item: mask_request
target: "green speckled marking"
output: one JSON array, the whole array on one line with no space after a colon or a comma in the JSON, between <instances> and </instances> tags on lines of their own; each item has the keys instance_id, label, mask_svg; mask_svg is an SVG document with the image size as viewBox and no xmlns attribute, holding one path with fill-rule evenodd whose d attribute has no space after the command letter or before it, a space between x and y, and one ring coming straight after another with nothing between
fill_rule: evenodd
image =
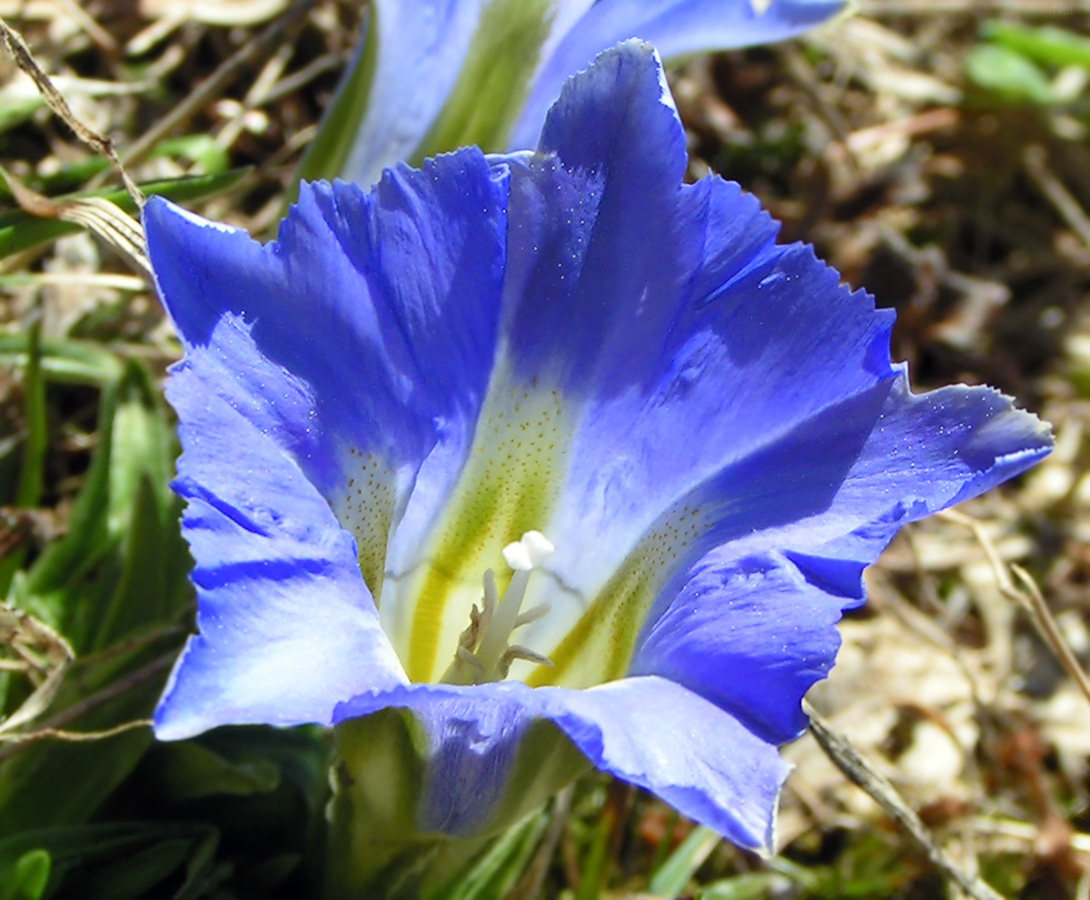
<instances>
[{"instance_id":1,"label":"green speckled marking","mask_svg":"<svg viewBox=\"0 0 1090 900\"><path fill-rule=\"evenodd\" d=\"M458 634L469 623L469 607L481 597L483 571L493 568L501 596L511 575L502 557L502 548L530 529L541 529L548 520L563 473L570 432L557 392L544 392L529 388L502 388L499 397L490 395L481 416L470 455L420 572L404 586L406 599L415 598L405 664L412 681L434 681L447 668L456 646Z\"/></svg>"},{"instance_id":2,"label":"green speckled marking","mask_svg":"<svg viewBox=\"0 0 1090 900\"><path fill-rule=\"evenodd\" d=\"M684 548L693 546L707 526L699 510L680 502L661 517L652 529L648 531L599 593L571 631L547 654L553 665L536 667L525 680L530 686L557 685L574 688L584 688L623 677L627 672L637 637L651 608L663 586L679 565Z\"/></svg>"},{"instance_id":3,"label":"green speckled marking","mask_svg":"<svg viewBox=\"0 0 1090 900\"><path fill-rule=\"evenodd\" d=\"M640 627L657 590L651 581L651 567L646 559L633 553L609 581L574 627L549 655L553 667L537 666L525 682L534 687L556 684L572 687L586 687L621 677L624 673ZM592 662L593 674L582 670Z\"/></svg>"},{"instance_id":4,"label":"green speckled marking","mask_svg":"<svg viewBox=\"0 0 1090 900\"><path fill-rule=\"evenodd\" d=\"M377 606L381 596L388 538L395 506L394 477L388 466L372 454L364 454L350 447L345 471L348 475L342 496L335 499L331 505L340 524L354 535L357 544L358 558L361 574Z\"/></svg>"}]
</instances>

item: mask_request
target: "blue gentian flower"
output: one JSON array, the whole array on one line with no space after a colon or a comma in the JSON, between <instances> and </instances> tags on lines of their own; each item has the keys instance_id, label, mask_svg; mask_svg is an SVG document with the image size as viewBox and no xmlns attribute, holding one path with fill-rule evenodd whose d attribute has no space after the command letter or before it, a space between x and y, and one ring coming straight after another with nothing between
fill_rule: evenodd
<instances>
[{"instance_id":1,"label":"blue gentian flower","mask_svg":"<svg viewBox=\"0 0 1090 900\"><path fill-rule=\"evenodd\" d=\"M784 40L825 21L845 9L846 0L497 0L372 0L368 21L354 62L347 72L303 167L304 177L337 177L370 185L386 167L475 143L487 150L535 148L546 113L567 78L589 65L598 54L622 40L637 38L653 43L665 59Z\"/></svg>"},{"instance_id":2,"label":"blue gentian flower","mask_svg":"<svg viewBox=\"0 0 1090 900\"><path fill-rule=\"evenodd\" d=\"M978 494L1038 462L1051 447L1047 427L993 390L959 385L916 396L888 351L893 314L848 288L805 246L776 244L777 224L738 186L713 176L685 185L685 138L653 49L635 41L610 51L568 83L548 116L537 151L487 157L474 148L388 171L371 191L346 183L305 185L274 243L262 246L238 230L207 222L153 197L144 214L157 285L185 347L167 385L183 444L175 490L188 501L183 524L195 561L199 629L178 662L154 718L157 736L174 740L229 723L344 723L387 709L403 709L416 721L425 767L414 827L457 837L495 826L522 741L544 722L597 768L650 791L744 847L772 849L775 801L788 769L776 749L805 728L799 700L833 663L841 612L863 602L862 573L902 525Z\"/></svg>"}]
</instances>

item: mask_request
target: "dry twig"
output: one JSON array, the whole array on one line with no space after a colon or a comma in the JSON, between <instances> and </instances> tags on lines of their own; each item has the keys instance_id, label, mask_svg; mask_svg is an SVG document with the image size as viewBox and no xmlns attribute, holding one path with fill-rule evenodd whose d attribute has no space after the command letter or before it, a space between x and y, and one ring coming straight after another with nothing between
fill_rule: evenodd
<instances>
[{"instance_id":1,"label":"dry twig","mask_svg":"<svg viewBox=\"0 0 1090 900\"><path fill-rule=\"evenodd\" d=\"M1017 603L1027 610L1038 633L1054 654L1067 674L1071 677L1090 703L1090 680L1064 638L1039 588L1028 572L1016 564L1007 565L999 555L996 549L976 520L957 511L947 510L939 514L944 518L970 528L985 553L993 570L998 587L1003 596ZM1010 572L1014 573L1025 590L1020 590L1011 577Z\"/></svg>"},{"instance_id":2,"label":"dry twig","mask_svg":"<svg viewBox=\"0 0 1090 900\"><path fill-rule=\"evenodd\" d=\"M0 743L22 745L34 743L48 739L59 740L63 742L90 742L108 739L123 733L140 728L151 727L154 723L149 719L140 719L126 722L114 727L100 731L82 732L73 732L52 728L43 728L35 731L18 734L0 736Z\"/></svg>"},{"instance_id":3,"label":"dry twig","mask_svg":"<svg viewBox=\"0 0 1090 900\"><path fill-rule=\"evenodd\" d=\"M52 701L75 655L66 640L47 626L22 610L0 604L0 642L6 645L19 656L23 663L20 667L23 671L44 674L43 680L12 715L0 722L0 735L13 730L41 715ZM31 651L32 646L45 655L44 666Z\"/></svg>"},{"instance_id":4,"label":"dry twig","mask_svg":"<svg viewBox=\"0 0 1090 900\"><path fill-rule=\"evenodd\" d=\"M0 41L22 71L31 78L48 106L64 121L80 140L109 159L117 171L124 186L138 208L143 208L144 196L119 159L109 138L102 136L79 120L71 110L66 101L34 59L20 34L0 18Z\"/></svg>"},{"instance_id":5,"label":"dry twig","mask_svg":"<svg viewBox=\"0 0 1090 900\"><path fill-rule=\"evenodd\" d=\"M1090 218L1076 199L1049 167L1044 149L1037 145L1025 148L1022 155L1023 166L1038 188L1070 228L1076 233L1086 246L1090 248Z\"/></svg>"},{"instance_id":6,"label":"dry twig","mask_svg":"<svg viewBox=\"0 0 1090 900\"><path fill-rule=\"evenodd\" d=\"M810 729L821 748L843 774L872 798L886 814L904 828L926 854L929 860L967 895L975 900L1004 900L1001 896L981 879L966 873L938 843L916 813L904 801L890 782L879 773L852 746L844 736L833 730L808 702L803 700L804 709L810 720Z\"/></svg>"},{"instance_id":7,"label":"dry twig","mask_svg":"<svg viewBox=\"0 0 1090 900\"><path fill-rule=\"evenodd\" d=\"M297 0L286 12L268 26L254 39L245 43L187 96L130 146L123 154L124 161L131 166L140 161L168 134L203 108L214 99L252 62L282 43L285 32L301 24L317 0Z\"/></svg>"}]
</instances>

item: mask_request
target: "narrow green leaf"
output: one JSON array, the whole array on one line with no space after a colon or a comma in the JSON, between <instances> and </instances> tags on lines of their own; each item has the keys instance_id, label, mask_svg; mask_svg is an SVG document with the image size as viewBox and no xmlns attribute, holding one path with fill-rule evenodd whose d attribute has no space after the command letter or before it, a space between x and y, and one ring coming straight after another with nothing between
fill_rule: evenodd
<instances>
[{"instance_id":1,"label":"narrow green leaf","mask_svg":"<svg viewBox=\"0 0 1090 900\"><path fill-rule=\"evenodd\" d=\"M139 900L148 896L150 890L160 884L172 874L182 868L193 848L193 840L186 838L173 838L134 852L89 874L80 877L78 889L81 900Z\"/></svg>"},{"instance_id":2,"label":"narrow green leaf","mask_svg":"<svg viewBox=\"0 0 1090 900\"><path fill-rule=\"evenodd\" d=\"M80 656L113 648L117 642L157 628L177 617L189 600L191 590L185 577L187 552L179 531L179 504L167 488L174 454L174 435L154 378L141 364L131 360L124 363L121 378L102 393L98 444L83 486L70 514L67 535L45 549L23 581L19 605L65 635ZM97 743L44 742L23 747L0 764L0 822L12 828L84 822L131 772L152 741L149 729L137 729ZM52 709L62 711L131 675L139 668L154 663L150 673L67 726L79 730L101 729L149 716L167 674L169 648L160 641L123 647L80 666L63 681Z\"/></svg>"},{"instance_id":3,"label":"narrow green leaf","mask_svg":"<svg viewBox=\"0 0 1090 900\"><path fill-rule=\"evenodd\" d=\"M95 885L97 874L115 867L120 870L148 850L165 845L169 848L185 848L182 860L217 832L207 824L161 824L150 822L122 822L69 826L50 826L20 833L8 829L5 821L5 833L10 833L9 837L0 838L0 876L21 858L33 852L45 852L51 859L50 886L64 888L59 896L87 899L86 889ZM165 867L166 849L151 853L151 857ZM120 895L98 895L120 900Z\"/></svg>"},{"instance_id":4,"label":"narrow green leaf","mask_svg":"<svg viewBox=\"0 0 1090 900\"><path fill-rule=\"evenodd\" d=\"M22 509L34 509L40 504L44 475L44 465L48 442L45 388L42 370L41 319L36 314L26 330L27 350L26 364L23 368L25 438L23 442L23 451L14 504ZM6 594L16 572L22 567L25 556L25 547L20 547L0 560L0 595Z\"/></svg>"},{"instance_id":5,"label":"narrow green leaf","mask_svg":"<svg viewBox=\"0 0 1090 900\"><path fill-rule=\"evenodd\" d=\"M220 837L218 831L212 831L199 842L187 859L185 881L171 900L195 900L206 895L206 889L217 882L217 869L220 875L229 874L229 867L216 865L216 854L218 850Z\"/></svg>"},{"instance_id":6,"label":"narrow green leaf","mask_svg":"<svg viewBox=\"0 0 1090 900\"><path fill-rule=\"evenodd\" d=\"M28 572L21 607L67 636L79 655L86 651L82 641L74 634L73 621L83 609L92 604L93 596L109 589L109 583L97 590L91 584L102 581L107 573L99 570L116 540L108 532L106 510L110 492L110 459L114 418L121 394L120 384L109 384L101 395L98 427L99 443L94 453L82 487L70 511L65 535L47 546ZM80 603L69 603L69 590L82 582Z\"/></svg>"},{"instance_id":7,"label":"narrow green leaf","mask_svg":"<svg viewBox=\"0 0 1090 900\"><path fill-rule=\"evenodd\" d=\"M609 867L609 844L615 821L614 815L607 806L594 823L590 832L587 851L584 860L576 895L577 900L598 900L604 891Z\"/></svg>"},{"instance_id":8,"label":"narrow green leaf","mask_svg":"<svg viewBox=\"0 0 1090 900\"><path fill-rule=\"evenodd\" d=\"M0 900L40 900L45 893L49 880L51 869L51 861L49 853L42 849L35 849L27 852L19 858L11 868L6 870L0 867Z\"/></svg>"},{"instance_id":9,"label":"narrow green leaf","mask_svg":"<svg viewBox=\"0 0 1090 900\"><path fill-rule=\"evenodd\" d=\"M229 795L242 796L271 792L280 785L280 771L274 763L256 756L235 762L198 743L192 742L181 742L160 747L156 757L163 794L173 802L214 795Z\"/></svg>"},{"instance_id":10,"label":"narrow green leaf","mask_svg":"<svg viewBox=\"0 0 1090 900\"><path fill-rule=\"evenodd\" d=\"M41 337L39 341L41 370L44 380L49 382L92 385L101 387L120 378L123 366L118 356L96 343L64 338ZM31 337L27 331L0 333L0 367L22 368L29 365Z\"/></svg>"},{"instance_id":11,"label":"narrow green leaf","mask_svg":"<svg viewBox=\"0 0 1090 900\"><path fill-rule=\"evenodd\" d=\"M0 134L17 127L30 119L36 111L45 104L40 96L36 96L16 99L9 99L0 104Z\"/></svg>"},{"instance_id":12,"label":"narrow green leaf","mask_svg":"<svg viewBox=\"0 0 1090 900\"><path fill-rule=\"evenodd\" d=\"M170 156L180 157L201 166L206 174L216 174L227 171L229 164L229 156L210 135L202 133L168 138L155 146L148 154L148 160ZM28 180L28 186L52 196L58 193L76 190L92 178L110 167L110 162L101 156L90 155L47 175L35 177Z\"/></svg>"},{"instance_id":13,"label":"narrow green leaf","mask_svg":"<svg viewBox=\"0 0 1090 900\"><path fill-rule=\"evenodd\" d=\"M170 138L157 145L150 155L153 158L157 156L179 156L201 167L205 174L219 174L229 169L229 156L211 135L201 133Z\"/></svg>"},{"instance_id":14,"label":"narrow green leaf","mask_svg":"<svg viewBox=\"0 0 1090 900\"><path fill-rule=\"evenodd\" d=\"M783 885L786 879L771 872L752 872L715 882L699 890L696 895L699 900L757 900L771 895L777 884Z\"/></svg>"},{"instance_id":15,"label":"narrow green leaf","mask_svg":"<svg viewBox=\"0 0 1090 900\"><path fill-rule=\"evenodd\" d=\"M43 479L43 467L48 438L47 433L44 380L42 372L41 319L36 315L27 328L27 363L24 369L26 439L24 445L23 465L15 503L22 508L35 508L40 502Z\"/></svg>"},{"instance_id":16,"label":"narrow green leaf","mask_svg":"<svg viewBox=\"0 0 1090 900\"><path fill-rule=\"evenodd\" d=\"M980 45L971 49L965 60L966 74L975 84L998 95L1008 102L1031 103L1050 106L1056 99L1048 78L1031 60L1012 49L996 45Z\"/></svg>"},{"instance_id":17,"label":"narrow green leaf","mask_svg":"<svg viewBox=\"0 0 1090 900\"><path fill-rule=\"evenodd\" d=\"M541 812L532 815L501 834L489 848L459 880L458 884L442 890L442 900L489 900L507 895L524 872L534 850L548 826L549 818L547 813Z\"/></svg>"},{"instance_id":18,"label":"narrow green leaf","mask_svg":"<svg viewBox=\"0 0 1090 900\"><path fill-rule=\"evenodd\" d=\"M1034 27L1004 22L994 22L986 25L982 31L985 37L1022 56L1044 64L1059 67L1075 65L1090 70L1090 38L1055 26Z\"/></svg>"},{"instance_id":19,"label":"narrow green leaf","mask_svg":"<svg viewBox=\"0 0 1090 900\"><path fill-rule=\"evenodd\" d=\"M155 380L140 363L130 360L124 363L121 379L102 393L98 445L83 487L71 511L66 535L45 549L28 576L29 611L68 637L78 655L101 650L121 634L176 612L189 594L183 576L188 556L179 535L176 500L167 486L173 471L174 435ZM140 547L147 559L136 558L132 544ZM142 574L148 578L146 586L137 583Z\"/></svg>"},{"instance_id":20,"label":"narrow green leaf","mask_svg":"<svg viewBox=\"0 0 1090 900\"><path fill-rule=\"evenodd\" d=\"M132 495L127 515L120 525L126 532L121 544L123 556L116 588L107 604L96 611L95 633L89 644L90 652L102 651L120 639L130 636L152 621L170 621L169 591L163 565L165 546L169 538L160 499L161 485L158 490L144 472L139 472L136 490Z\"/></svg>"},{"instance_id":21,"label":"narrow green leaf","mask_svg":"<svg viewBox=\"0 0 1090 900\"><path fill-rule=\"evenodd\" d=\"M722 839L717 833L706 827L700 825L688 835L651 878L648 889L649 893L662 897L675 898L682 892L697 870L705 861Z\"/></svg>"},{"instance_id":22,"label":"narrow green leaf","mask_svg":"<svg viewBox=\"0 0 1090 900\"><path fill-rule=\"evenodd\" d=\"M83 228L79 225L54 219L40 219L18 209L0 215L0 259L52 241L67 234L78 233ZM178 202L184 202L220 194L234 187L250 170L247 169L237 169L219 174L193 176L150 182L139 186L147 195L159 195ZM102 197L111 201L130 213L136 211L131 199L123 190L109 189L100 191L84 192L53 198L59 202L84 197Z\"/></svg>"}]
</instances>

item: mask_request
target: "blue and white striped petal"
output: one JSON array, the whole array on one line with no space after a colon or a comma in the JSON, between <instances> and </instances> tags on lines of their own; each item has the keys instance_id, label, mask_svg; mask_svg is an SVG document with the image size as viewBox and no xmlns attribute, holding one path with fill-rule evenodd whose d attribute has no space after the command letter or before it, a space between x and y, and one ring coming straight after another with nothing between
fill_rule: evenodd
<instances>
[{"instance_id":1,"label":"blue and white striped petal","mask_svg":"<svg viewBox=\"0 0 1090 900\"><path fill-rule=\"evenodd\" d=\"M426 157L474 143L489 151L535 148L547 112L566 79L589 66L598 54L625 39L638 38L655 44L666 59L712 50L723 50L782 40L799 34L845 10L845 0L585 0L372 0L362 40L302 167L304 178L340 178L366 185L377 181L383 169L403 160L417 164Z\"/></svg>"}]
</instances>

